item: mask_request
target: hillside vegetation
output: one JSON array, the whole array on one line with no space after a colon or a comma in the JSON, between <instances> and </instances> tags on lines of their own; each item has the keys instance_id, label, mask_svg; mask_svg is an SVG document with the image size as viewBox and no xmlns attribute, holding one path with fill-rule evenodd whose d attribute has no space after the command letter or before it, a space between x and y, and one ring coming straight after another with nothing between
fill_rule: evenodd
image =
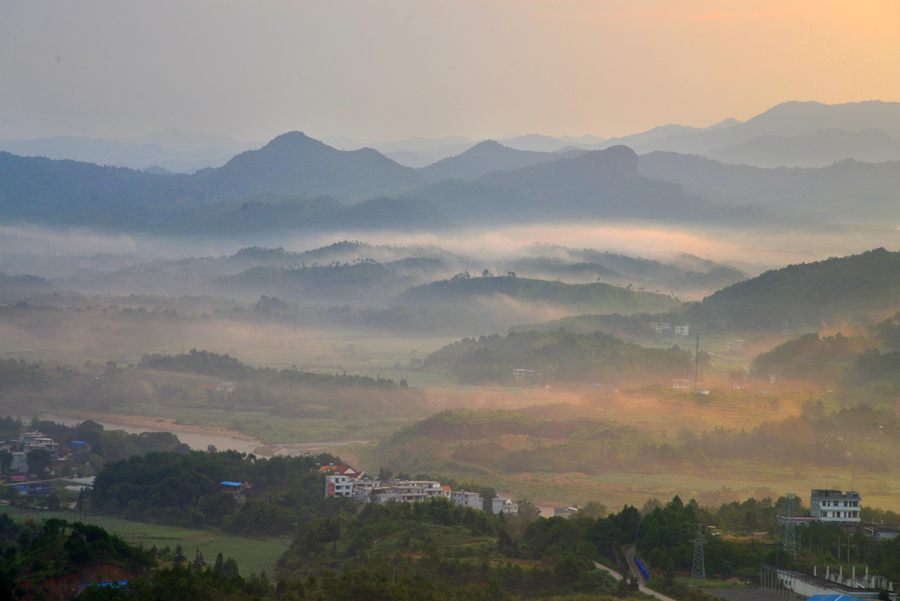
<instances>
[{"instance_id":1,"label":"hillside vegetation","mask_svg":"<svg viewBox=\"0 0 900 601\"><path fill-rule=\"evenodd\" d=\"M895 313L900 301L900 251L893 252L880 248L857 255L789 266L767 272L755 278L734 284L714 293L689 309L686 315L692 323L700 322L716 329L738 331L799 329L803 328L816 329L824 325L847 321L868 324L881 320L886 313Z\"/></svg>"},{"instance_id":2,"label":"hillside vegetation","mask_svg":"<svg viewBox=\"0 0 900 601\"><path fill-rule=\"evenodd\" d=\"M661 383L690 376L693 369L691 353L676 346L666 349L647 349L598 332L590 334L576 334L563 331L525 332L513 332L504 337L497 335L467 338L438 350L426 357L423 366L447 370L463 383L496 382L509 382L519 379L524 384L565 384L577 382L600 383L609 386ZM525 370L529 373L515 375L514 370Z\"/></svg>"},{"instance_id":3,"label":"hillside vegetation","mask_svg":"<svg viewBox=\"0 0 900 601\"><path fill-rule=\"evenodd\" d=\"M450 304L463 303L478 297L489 297L495 295L502 295L521 302L542 303L569 308L585 312L604 313L661 312L681 304L677 299L657 293L635 291L602 283L586 284L566 284L561 282L506 276L468 277L467 273L460 276L409 289L395 299L398 304Z\"/></svg>"}]
</instances>

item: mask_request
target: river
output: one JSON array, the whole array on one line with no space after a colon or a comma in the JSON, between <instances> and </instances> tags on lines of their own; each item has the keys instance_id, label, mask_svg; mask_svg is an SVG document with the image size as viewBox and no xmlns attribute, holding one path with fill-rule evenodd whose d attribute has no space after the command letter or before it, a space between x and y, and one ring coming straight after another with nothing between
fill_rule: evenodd
<instances>
[{"instance_id":1,"label":"river","mask_svg":"<svg viewBox=\"0 0 900 601\"><path fill-rule=\"evenodd\" d=\"M96 419L90 420L98 423L108 430L120 430L137 435L142 432L170 432L176 435L180 441L187 444L194 450L207 450L210 444L215 446L217 450L235 450L240 452L253 453L258 448L263 446L262 442L255 438L240 436L240 437L223 434L191 432L187 431L120 424ZM49 413L38 415L38 419L51 421L69 426L75 426L87 420L78 418Z\"/></svg>"},{"instance_id":2,"label":"river","mask_svg":"<svg viewBox=\"0 0 900 601\"><path fill-rule=\"evenodd\" d=\"M156 428L115 423L111 420L91 419L108 430L122 430L136 435L142 432L170 432L176 435L180 441L189 445L191 449L206 451L211 444L219 451L230 450L267 456L279 455L296 456L315 451L320 452L332 447L337 447L350 444L366 444L370 442L364 440L317 442L296 442L265 445L259 440L249 436L185 431L174 429ZM81 423L86 419L49 413L38 414L38 419L61 423L70 427Z\"/></svg>"}]
</instances>

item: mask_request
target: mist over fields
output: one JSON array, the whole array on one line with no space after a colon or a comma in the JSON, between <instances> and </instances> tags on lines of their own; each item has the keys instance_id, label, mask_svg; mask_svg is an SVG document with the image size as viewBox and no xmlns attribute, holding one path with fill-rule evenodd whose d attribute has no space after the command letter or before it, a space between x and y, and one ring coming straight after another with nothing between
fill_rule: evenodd
<instances>
[{"instance_id":1,"label":"mist over fields","mask_svg":"<svg viewBox=\"0 0 900 601\"><path fill-rule=\"evenodd\" d=\"M574 522L590 533L584 557L605 558L608 532L617 532L670 572L686 569L690 539L668 550L624 523L670 519L692 526L700 514L744 536L775 529L785 494L827 487L858 490L871 517L900 522L900 476L893 468L900 445L900 213L900 110L895 102L839 106L788 102L743 123L732 119L709 128L666 126L622 138L525 136L483 142L461 138L404 140L371 148L348 139L319 140L291 131L257 146L172 131L138 140L57 140L2 142L0 154L0 405L7 430L42 427L67 444L92 444L66 466L81 476L97 476L92 509L98 515L261 538L294 537L268 564L283 581L387 561L372 538L346 525L373 519L384 532L407 532L391 521L406 509L364 509L322 501L321 465L345 462L385 481L394 474L519 499L520 517L480 517L429 501L430 530L397 535L395 553L420 556L447 535L466 566L476 544L482 556L565 566L562 551L541 549L535 529L564 522L536 519L542 508L581 506ZM178 432L213 433L256 445L252 455L190 450L177 439ZM746 579L777 543L765 540L751 560L730 558L737 546L722 547L715 568ZM178 502L154 488L177 472L198 482ZM258 495L240 504L214 486L245 477ZM554 590L532 565L508 590ZM142 435L105 430L98 422L147 429ZM40 421L39 415L61 416L75 426ZM593 575L578 590L603 591Z\"/></svg>"},{"instance_id":2,"label":"mist over fields","mask_svg":"<svg viewBox=\"0 0 900 601\"><path fill-rule=\"evenodd\" d=\"M898 601L900 578L900 122L899 3L884 0L709 2L575 0L450 2L403 0L318 2L0 1L0 601L213 601L765 601L816 594L855 601Z\"/></svg>"}]
</instances>

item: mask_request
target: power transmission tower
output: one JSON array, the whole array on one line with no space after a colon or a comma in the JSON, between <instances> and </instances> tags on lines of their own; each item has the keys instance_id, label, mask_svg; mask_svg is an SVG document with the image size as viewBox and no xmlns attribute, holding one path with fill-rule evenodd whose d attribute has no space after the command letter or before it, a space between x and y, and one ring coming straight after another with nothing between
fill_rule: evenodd
<instances>
[{"instance_id":1,"label":"power transmission tower","mask_svg":"<svg viewBox=\"0 0 900 601\"><path fill-rule=\"evenodd\" d=\"M795 523L794 519L795 515L795 495L792 493L787 493L786 498L786 509L784 519L784 523L782 539L782 548L795 559L797 555L795 531Z\"/></svg>"},{"instance_id":2,"label":"power transmission tower","mask_svg":"<svg viewBox=\"0 0 900 601\"><path fill-rule=\"evenodd\" d=\"M701 580L705 583L705 564L703 546L705 543L703 536L702 525L698 523L696 536L693 540L694 546L694 554L692 567L691 582L693 584L695 580Z\"/></svg>"}]
</instances>

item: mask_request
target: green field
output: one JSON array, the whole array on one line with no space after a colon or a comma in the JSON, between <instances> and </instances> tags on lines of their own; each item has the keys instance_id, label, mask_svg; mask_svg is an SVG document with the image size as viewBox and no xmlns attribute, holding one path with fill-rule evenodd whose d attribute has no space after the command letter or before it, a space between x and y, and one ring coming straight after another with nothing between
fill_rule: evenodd
<instances>
[{"instance_id":1,"label":"green field","mask_svg":"<svg viewBox=\"0 0 900 601\"><path fill-rule=\"evenodd\" d=\"M275 563L291 544L290 539L264 540L228 535L211 531L186 529L177 527L149 524L111 517L87 514L83 516L73 511L45 511L21 509L3 505L0 512L6 513L16 520L60 518L71 522L78 521L99 526L131 543L149 548L155 546L159 549L181 545L187 558L192 561L198 549L206 561L213 562L219 552L226 558L235 558L243 574L258 573L264 570L270 575L274 573Z\"/></svg>"}]
</instances>

